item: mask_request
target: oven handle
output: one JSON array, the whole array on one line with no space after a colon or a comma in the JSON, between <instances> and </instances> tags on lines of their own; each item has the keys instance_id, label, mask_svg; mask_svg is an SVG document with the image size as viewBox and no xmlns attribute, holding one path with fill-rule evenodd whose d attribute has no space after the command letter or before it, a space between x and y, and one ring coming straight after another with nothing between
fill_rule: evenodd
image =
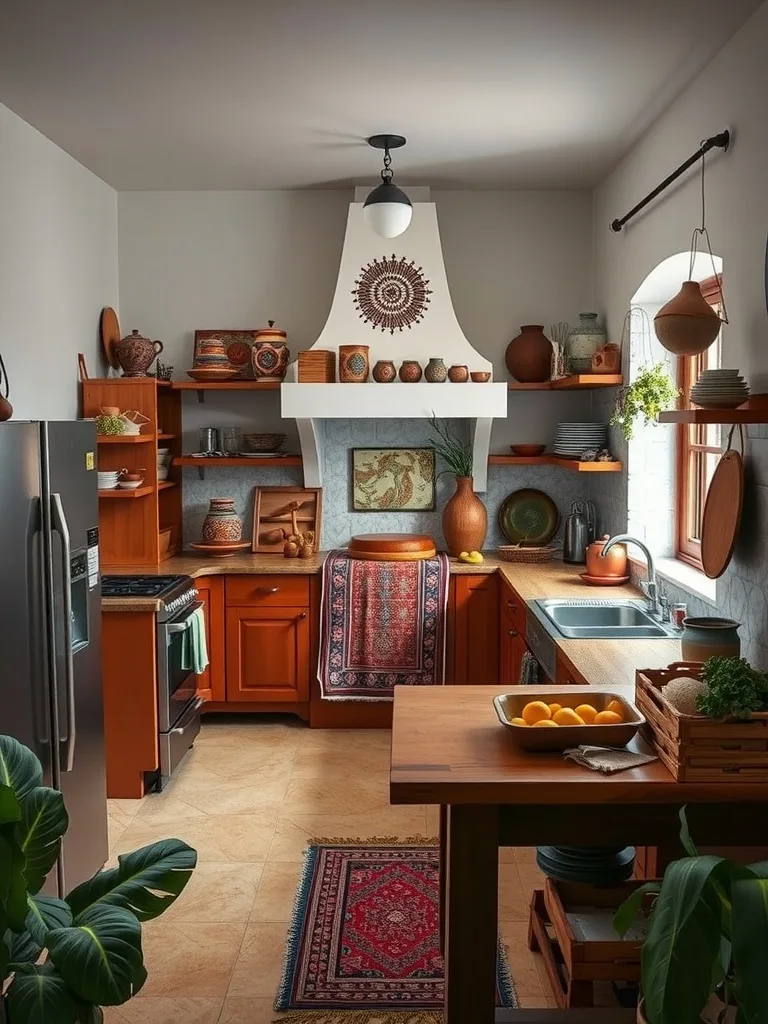
<instances>
[{"instance_id":1,"label":"oven handle","mask_svg":"<svg viewBox=\"0 0 768 1024\"><path fill-rule=\"evenodd\" d=\"M191 613L199 609L204 607L204 602L200 601L194 603L188 610L187 614L183 620L179 622L173 622L164 624L166 630L168 634L180 633L186 631L191 626Z\"/></svg>"},{"instance_id":2,"label":"oven handle","mask_svg":"<svg viewBox=\"0 0 768 1024\"><path fill-rule=\"evenodd\" d=\"M201 708L205 701L204 697L197 697L194 702L194 703L184 714L184 718L188 719ZM170 734L183 734L190 722L186 721L184 726L174 728L170 730Z\"/></svg>"}]
</instances>

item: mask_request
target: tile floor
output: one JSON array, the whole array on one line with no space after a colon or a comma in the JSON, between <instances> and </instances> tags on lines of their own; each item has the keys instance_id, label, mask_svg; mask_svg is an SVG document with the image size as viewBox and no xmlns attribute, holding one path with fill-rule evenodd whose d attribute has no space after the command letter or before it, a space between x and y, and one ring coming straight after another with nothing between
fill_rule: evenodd
<instances>
[{"instance_id":1,"label":"tile floor","mask_svg":"<svg viewBox=\"0 0 768 1024\"><path fill-rule=\"evenodd\" d=\"M391 807L388 801L389 731L310 730L297 721L255 718L206 722L193 751L166 792L137 801L109 800L110 845L112 857L165 837L180 837L198 850L198 865L184 893L162 918L144 925L144 949L149 978L142 992L127 1005L105 1011L106 1024L268 1024L275 1016L272 1006L282 969L284 944L305 847L310 837L436 836L438 811L430 807ZM528 952L526 941L529 894L541 878L530 850L501 850L500 921L521 1006L555 1006L539 957Z\"/></svg>"}]
</instances>

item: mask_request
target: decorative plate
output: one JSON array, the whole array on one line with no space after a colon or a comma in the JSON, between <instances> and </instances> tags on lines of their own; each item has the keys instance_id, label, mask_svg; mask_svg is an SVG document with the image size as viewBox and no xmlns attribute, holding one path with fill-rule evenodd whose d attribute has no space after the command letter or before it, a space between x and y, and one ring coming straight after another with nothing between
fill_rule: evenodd
<instances>
[{"instance_id":1,"label":"decorative plate","mask_svg":"<svg viewBox=\"0 0 768 1024\"><path fill-rule=\"evenodd\" d=\"M499 510L498 519L501 531L511 543L534 546L545 546L556 533L559 525L560 514L553 500L545 493L537 489L525 488L511 493L503 502Z\"/></svg>"},{"instance_id":2,"label":"decorative plate","mask_svg":"<svg viewBox=\"0 0 768 1024\"><path fill-rule=\"evenodd\" d=\"M392 254L370 262L360 270L360 276L355 280L352 294L355 307L364 323L369 323L373 329L388 331L393 334L420 322L427 312L432 292L428 286L430 282L424 275L422 266L416 266L415 261Z\"/></svg>"},{"instance_id":3,"label":"decorative plate","mask_svg":"<svg viewBox=\"0 0 768 1024\"><path fill-rule=\"evenodd\" d=\"M226 350L227 357L231 365L236 367L244 372L244 369L250 366L251 358L251 346L241 341L235 341L228 346Z\"/></svg>"},{"instance_id":4,"label":"decorative plate","mask_svg":"<svg viewBox=\"0 0 768 1024\"><path fill-rule=\"evenodd\" d=\"M209 381L222 381L229 380L238 376L238 370L230 368L199 368L186 371L187 375L195 380L204 382Z\"/></svg>"}]
</instances>

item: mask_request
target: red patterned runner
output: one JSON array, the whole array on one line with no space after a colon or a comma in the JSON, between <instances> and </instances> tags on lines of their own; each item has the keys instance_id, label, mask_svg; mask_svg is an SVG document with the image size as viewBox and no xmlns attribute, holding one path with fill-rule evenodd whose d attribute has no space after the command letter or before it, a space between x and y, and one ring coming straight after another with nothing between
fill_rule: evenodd
<instances>
[{"instance_id":1,"label":"red patterned runner","mask_svg":"<svg viewBox=\"0 0 768 1024\"><path fill-rule=\"evenodd\" d=\"M334 551L327 557L323 569L320 650L318 673L323 698L331 700L392 700L394 685L436 685L444 682L446 617L449 571L448 557L442 553L431 559L397 562L383 562L352 559L343 551Z\"/></svg>"}]
</instances>

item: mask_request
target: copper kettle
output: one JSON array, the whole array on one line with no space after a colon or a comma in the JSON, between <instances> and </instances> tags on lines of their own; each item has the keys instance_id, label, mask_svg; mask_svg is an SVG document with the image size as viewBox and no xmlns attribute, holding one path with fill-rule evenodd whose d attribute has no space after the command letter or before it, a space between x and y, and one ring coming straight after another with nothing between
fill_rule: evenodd
<instances>
[{"instance_id":1,"label":"copper kettle","mask_svg":"<svg viewBox=\"0 0 768 1024\"><path fill-rule=\"evenodd\" d=\"M627 553L626 546L622 544L615 544L604 557L602 551L604 546L610 538L607 533L589 545L586 551L586 568L588 576L597 577L627 577Z\"/></svg>"}]
</instances>

